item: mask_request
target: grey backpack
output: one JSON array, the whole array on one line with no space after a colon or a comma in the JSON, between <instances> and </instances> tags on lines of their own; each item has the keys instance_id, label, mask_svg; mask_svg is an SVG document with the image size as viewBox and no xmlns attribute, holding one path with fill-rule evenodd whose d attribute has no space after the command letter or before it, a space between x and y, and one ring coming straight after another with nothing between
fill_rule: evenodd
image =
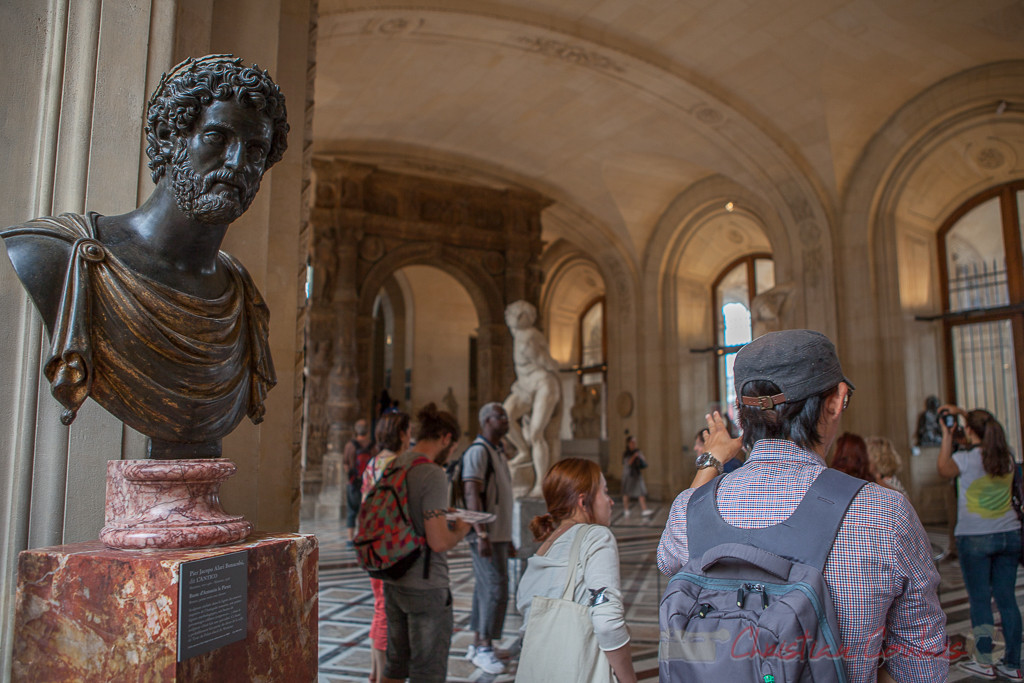
<instances>
[{"instance_id":1,"label":"grey backpack","mask_svg":"<svg viewBox=\"0 0 1024 683\"><path fill-rule=\"evenodd\" d=\"M791 516L776 525L760 529L743 529L726 524L717 509L717 489L722 476L696 490L688 502L686 519L689 560L669 582L659 609L660 633L659 656L660 682L718 681L761 683L848 681L833 603L822 572L848 506L866 482L827 468L817 478Z\"/></svg>"}]
</instances>

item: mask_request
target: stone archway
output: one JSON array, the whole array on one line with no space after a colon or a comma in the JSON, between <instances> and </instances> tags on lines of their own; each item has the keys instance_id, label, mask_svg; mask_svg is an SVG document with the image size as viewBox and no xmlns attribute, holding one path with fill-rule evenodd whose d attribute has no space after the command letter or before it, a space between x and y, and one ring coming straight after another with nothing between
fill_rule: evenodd
<instances>
[{"instance_id":1,"label":"stone archway","mask_svg":"<svg viewBox=\"0 0 1024 683\"><path fill-rule=\"evenodd\" d=\"M542 275L538 260L542 249L540 212L551 202L539 194L521 190L503 190L396 172L334 156L313 159L316 177L315 202L311 218L313 279L307 311L307 347L310 351L306 369L306 481L312 485L333 468L323 465L325 458L337 459L356 419L371 416L373 401L370 373L373 303L378 292L399 268L414 265L431 265L452 276L466 289L477 311L479 326L476 394L483 400L501 400L513 380L509 337L504 322L504 307L519 298L538 304Z\"/></svg>"}]
</instances>

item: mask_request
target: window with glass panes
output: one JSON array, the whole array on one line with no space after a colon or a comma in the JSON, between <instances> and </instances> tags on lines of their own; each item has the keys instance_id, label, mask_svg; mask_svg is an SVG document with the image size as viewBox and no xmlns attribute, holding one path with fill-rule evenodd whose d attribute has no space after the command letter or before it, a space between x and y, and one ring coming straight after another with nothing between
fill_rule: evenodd
<instances>
[{"instance_id":1,"label":"window with glass panes","mask_svg":"<svg viewBox=\"0 0 1024 683\"><path fill-rule=\"evenodd\" d=\"M733 378L733 365L736 353L741 346L752 340L751 303L756 296L775 286L774 264L770 254L761 253L745 256L729 264L720 274L712 285L714 325L716 345L716 365L718 378L716 399L729 413L735 420L735 392Z\"/></svg>"},{"instance_id":2,"label":"window with glass panes","mask_svg":"<svg viewBox=\"0 0 1024 683\"><path fill-rule=\"evenodd\" d=\"M579 364L576 369L578 380L582 384L593 411L601 417L600 437L607 438L605 421L607 398L607 368L606 355L607 349L605 307L605 298L601 296L589 303L580 314L578 324L579 354Z\"/></svg>"},{"instance_id":3,"label":"window with glass panes","mask_svg":"<svg viewBox=\"0 0 1024 683\"><path fill-rule=\"evenodd\" d=\"M1019 398L1024 381L1024 364L1018 362L1017 351L1024 343L1024 257L1021 252L1024 239L1024 180L991 189L973 198L953 212L938 232L942 294L947 387L950 393L947 399L965 409L985 408L1003 424L1010 446L1020 458L1022 411Z\"/></svg>"}]
</instances>

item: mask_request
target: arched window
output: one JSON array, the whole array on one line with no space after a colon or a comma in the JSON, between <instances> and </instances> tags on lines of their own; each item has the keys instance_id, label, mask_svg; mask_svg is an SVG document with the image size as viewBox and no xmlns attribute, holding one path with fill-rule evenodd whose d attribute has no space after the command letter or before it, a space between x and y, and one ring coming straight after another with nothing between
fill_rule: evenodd
<instances>
[{"instance_id":1,"label":"arched window","mask_svg":"<svg viewBox=\"0 0 1024 683\"><path fill-rule=\"evenodd\" d=\"M733 365L736 353L741 346L752 340L751 304L754 297L775 286L774 263L770 254L760 253L745 256L732 262L721 272L712 285L714 328L716 346L717 392L716 398L735 420L735 392L733 378Z\"/></svg>"},{"instance_id":2,"label":"arched window","mask_svg":"<svg viewBox=\"0 0 1024 683\"><path fill-rule=\"evenodd\" d=\"M575 438L607 438L605 418L607 401L606 390L607 366L606 359L607 355L605 297L601 295L587 305L580 314L578 324L578 353L579 363L575 368L579 380L572 412Z\"/></svg>"},{"instance_id":3,"label":"arched window","mask_svg":"<svg viewBox=\"0 0 1024 683\"><path fill-rule=\"evenodd\" d=\"M1019 400L1024 382L1024 364L1017 361L1016 352L1024 342L1024 258L1022 252L1024 180L991 189L973 198L953 212L937 233L942 283L943 317L948 399L966 409L985 408L994 414L1005 427L1012 447L1019 457L1021 450L1022 407Z\"/></svg>"}]
</instances>

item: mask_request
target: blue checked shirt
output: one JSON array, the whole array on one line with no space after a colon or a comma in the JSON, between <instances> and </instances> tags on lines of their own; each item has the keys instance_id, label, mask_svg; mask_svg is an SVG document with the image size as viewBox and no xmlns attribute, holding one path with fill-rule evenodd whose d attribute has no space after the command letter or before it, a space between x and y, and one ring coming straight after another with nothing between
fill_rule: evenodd
<instances>
[{"instance_id":1,"label":"blue checked shirt","mask_svg":"<svg viewBox=\"0 0 1024 683\"><path fill-rule=\"evenodd\" d=\"M933 564L931 547L918 516L903 494L870 483L853 499L823 571L835 608L851 683L875 682L880 655L887 657L889 673L900 683L932 683L946 680L948 669L945 617L937 596L939 576ZM761 528L776 524L790 516L825 465L819 456L784 440L763 440L756 443L745 465L723 479L718 494L718 508L725 522L741 528ZM665 575L673 575L687 562L686 507L694 489L687 489L674 500L658 549L658 567Z\"/></svg>"}]
</instances>

